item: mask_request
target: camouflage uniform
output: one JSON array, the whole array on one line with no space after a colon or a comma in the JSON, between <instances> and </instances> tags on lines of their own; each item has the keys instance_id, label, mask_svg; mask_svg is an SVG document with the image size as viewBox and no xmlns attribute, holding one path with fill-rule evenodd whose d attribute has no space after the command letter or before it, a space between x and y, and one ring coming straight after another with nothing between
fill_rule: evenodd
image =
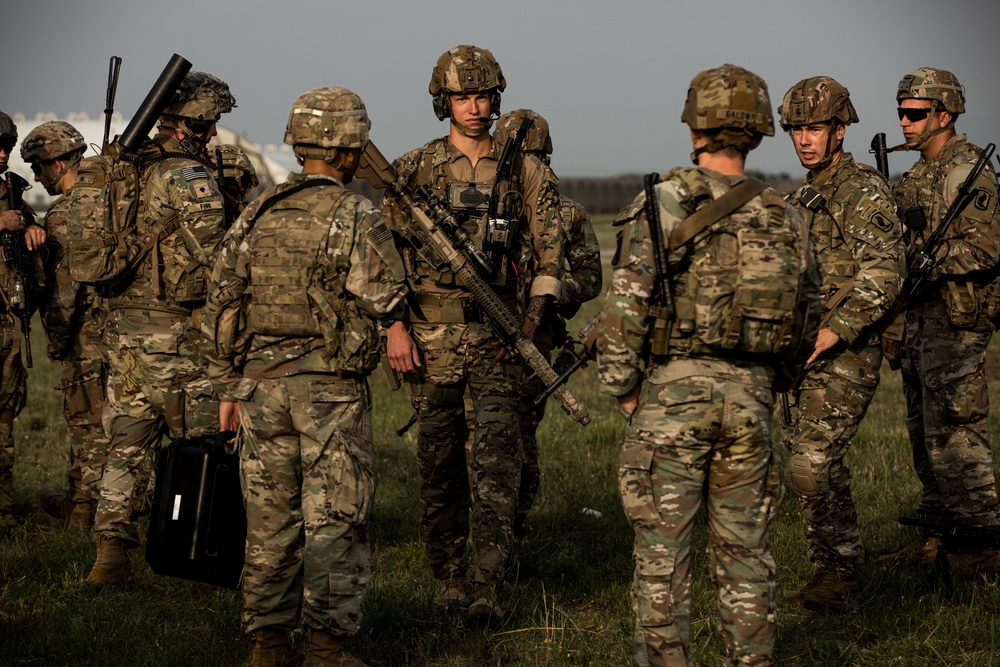
<instances>
[{"instance_id":1,"label":"camouflage uniform","mask_svg":"<svg viewBox=\"0 0 1000 667\"><path fill-rule=\"evenodd\" d=\"M977 196L948 229L947 253L933 271L914 305L906 314L906 344L902 368L903 388L907 403L906 425L912 446L915 468L923 487L918 512L933 518L976 524L996 524L1000 519L988 432L988 395L985 370L986 351L993 331L987 313L994 290L986 288L1000 254L1000 217L996 215L997 183L993 167L989 163L976 183ZM966 141L965 135L956 135L934 159L919 159L892 192L902 213L918 205L927 220L925 229L909 228L909 248L920 249L927 235L936 227L982 150Z\"/></svg>"},{"instance_id":2,"label":"camouflage uniform","mask_svg":"<svg viewBox=\"0 0 1000 667\"><path fill-rule=\"evenodd\" d=\"M802 164L811 170L805 182L788 197L810 227L822 273L823 325L839 336L841 342L817 358L809 367L793 395L792 423L783 428L791 455L785 468L786 482L802 504L803 524L810 557L819 578L834 573L855 587L856 567L863 550L845 457L879 383L882 352L880 336L875 326L889 312L902 288L905 266L902 233L886 178L875 170L855 162L851 154L842 152L842 142L834 146L837 130L858 120L846 88L828 77L813 77L791 87L779 111L782 127L791 133L795 127L829 124L826 154L817 164ZM823 205L810 209L805 202L815 202L815 193L823 197ZM804 590L806 605L812 604L809 591ZM851 281L846 293L839 292Z\"/></svg>"},{"instance_id":3,"label":"camouflage uniform","mask_svg":"<svg viewBox=\"0 0 1000 667\"><path fill-rule=\"evenodd\" d=\"M16 278L13 269L5 262L0 262L0 361L0 424L0 530L14 523L13 477L14 453L13 422L24 406L26 398L26 375L21 359L22 331L20 321L15 314ZM5 150L9 157L17 138L17 130L9 116L0 111L0 141L9 142L11 147ZM5 179L1 176L6 167L0 171L0 214L10 210L9 196ZM25 203L21 208L26 226L34 223L34 211ZM0 239L7 234L19 234L16 232L0 232Z\"/></svg>"},{"instance_id":4,"label":"camouflage uniform","mask_svg":"<svg viewBox=\"0 0 1000 667\"><path fill-rule=\"evenodd\" d=\"M204 325L211 378L223 400L238 400L241 422L241 467L248 523L246 561L242 585L245 602L243 624L247 632L268 628L289 632L302 623L339 637L357 633L370 576L370 546L366 523L375 495L371 400L366 376L378 361L378 341L374 319L394 311L405 297L404 269L387 229L370 202L327 176L292 173L286 182L264 192L241 216L226 237L213 274ZM295 103L286 143L303 141L300 120L316 118L296 111L317 107L340 109L332 145L360 148L367 140L367 114L359 98L343 88L305 92ZM285 195L257 218L270 197ZM346 117L364 125L344 127Z\"/></svg>"},{"instance_id":5,"label":"camouflage uniform","mask_svg":"<svg viewBox=\"0 0 1000 667\"><path fill-rule=\"evenodd\" d=\"M52 204L46 214L47 244L47 291L42 320L48 340L48 356L62 367L59 389L63 392L63 412L69 429L71 450L70 455L69 498L72 503L89 504L100 497L100 484L110 442L101 423L107 373L107 353L101 341L103 327L108 315L106 304L96 293L94 288L72 280L67 263L67 212L75 206L87 205L85 189L71 189ZM85 172L88 168L86 160L79 169Z\"/></svg>"},{"instance_id":6,"label":"camouflage uniform","mask_svg":"<svg viewBox=\"0 0 1000 667\"><path fill-rule=\"evenodd\" d=\"M723 637L732 665L772 665L775 626L774 563L767 546L767 527L781 501L782 486L771 444L773 392L780 378L784 387L810 353L818 322L819 278L800 217L769 187L714 225L766 219L800 238L802 282L796 330L804 338L783 365L733 352L721 355L703 342L701 335L684 334L686 316L677 300L678 320L670 325L668 354L656 357L647 346L656 269L643 192L613 223L620 227L614 267L598 334L598 370L602 392L623 398L638 391L638 408L631 414L619 460L619 488L626 513L635 531L633 605L637 617L632 650L636 666L690 665L690 544L696 512L707 502L711 568L718 585ZM736 106L752 123L732 139L773 132L765 86L753 73L728 65L700 74L692 83L683 119L695 129L699 111L709 106L709 120L717 118L712 109ZM718 198L744 179L703 168L671 170L655 188L664 240L697 206ZM699 279L691 272L724 248L727 234L703 234L670 253L675 299L688 296ZM728 136L710 132L711 153L732 145ZM742 100L728 96L736 85L744 94Z\"/></svg>"},{"instance_id":7,"label":"camouflage uniform","mask_svg":"<svg viewBox=\"0 0 1000 667\"><path fill-rule=\"evenodd\" d=\"M421 477L421 521L432 572L442 582L464 582L466 541L471 537L475 556L473 579L478 590L494 589L501 581L513 542L513 529L519 474L519 405L523 365L495 360L500 345L470 293L449 269L437 270L419 258L409 246L402 253L421 313L411 312L411 332L423 360L420 383L410 385L411 402L418 417L418 461ZM513 176L525 204L518 234L511 247L518 271L508 271L507 282L494 288L513 313L523 313L522 302L533 297L558 297L563 244L559 218L559 199L554 174L537 159L526 155L517 161ZM493 185L502 148L496 144L475 165L444 136L395 160L395 172L412 191L424 184L453 209L477 244L481 245L486 226L485 209L461 207L452 185L489 190ZM462 397L469 388L475 420L471 460L466 463L465 446L467 431ZM383 198L382 211L393 228L407 227L410 218L391 198ZM465 57L465 49L473 49L476 59L489 52L465 46L444 54L440 62ZM435 111L448 103L445 92L435 96ZM495 77L503 79L490 55Z\"/></svg>"}]
</instances>

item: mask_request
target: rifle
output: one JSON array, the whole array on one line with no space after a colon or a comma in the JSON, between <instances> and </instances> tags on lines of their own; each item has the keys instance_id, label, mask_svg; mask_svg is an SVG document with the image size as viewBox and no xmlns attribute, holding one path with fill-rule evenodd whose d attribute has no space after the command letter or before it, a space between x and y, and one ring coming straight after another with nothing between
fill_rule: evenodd
<instances>
[{"instance_id":1,"label":"rifle","mask_svg":"<svg viewBox=\"0 0 1000 667\"><path fill-rule=\"evenodd\" d=\"M958 193L939 224L927 238L923 246L912 258L907 268L908 285L900 299L904 305L910 303L918 294L924 282L938 263L937 253L944 242L944 236L952 222L957 218L972 200L974 193L973 187L995 150L995 144L990 143L985 148L965 180L958 189Z\"/></svg>"},{"instance_id":2,"label":"rifle","mask_svg":"<svg viewBox=\"0 0 1000 667\"><path fill-rule=\"evenodd\" d=\"M506 261L507 249L511 234L514 233L513 224L520 217L522 206L520 194L508 187L513 173L514 161L533 122L532 118L524 117L521 122L514 136L509 139L505 145L500 157L488 208L488 223L484 250L499 272L502 263ZM496 275L487 275L488 279L493 280Z\"/></svg>"},{"instance_id":3,"label":"rifle","mask_svg":"<svg viewBox=\"0 0 1000 667\"><path fill-rule=\"evenodd\" d=\"M225 176L223 164L223 157L221 149L216 146L215 155L217 174L217 185L221 193L225 192L224 181ZM222 198L223 229L227 230L231 227L230 214L227 203L228 196L225 193Z\"/></svg>"},{"instance_id":4,"label":"rifle","mask_svg":"<svg viewBox=\"0 0 1000 667\"><path fill-rule=\"evenodd\" d=\"M376 188L385 188L386 194L411 214L413 224L407 225L406 232L415 250L434 267L441 268L448 266L465 284L488 319L493 330L508 349L516 352L547 386L556 386L552 391L560 401L565 411L584 426L590 422L589 412L563 384L556 384L559 377L531 341L522 334L521 325L496 294L483 277L494 270L490 262L463 231L454 216L425 185L416 191L419 202L409 193L405 181L396 177L391 166L375 145L370 140L362 153L356 176L363 178Z\"/></svg>"},{"instance_id":5,"label":"rifle","mask_svg":"<svg viewBox=\"0 0 1000 667\"><path fill-rule=\"evenodd\" d=\"M953 581L949 558L949 554L976 554L988 549L1000 549L1000 527L967 525L933 521L923 518L898 517L899 524L919 527L939 540L934 565L934 574L944 582L949 592L953 592Z\"/></svg>"},{"instance_id":6,"label":"rifle","mask_svg":"<svg viewBox=\"0 0 1000 667\"><path fill-rule=\"evenodd\" d=\"M651 305L648 316L653 320L653 328L650 338L650 353L662 357L667 351L669 335L668 325L676 319L676 308L673 298L667 247L664 241L659 216L659 207L654 187L660 180L660 174L655 172L644 176L645 201L644 208L649 229L650 238L653 248L656 273L656 281L651 303L663 306Z\"/></svg>"},{"instance_id":7,"label":"rifle","mask_svg":"<svg viewBox=\"0 0 1000 667\"><path fill-rule=\"evenodd\" d=\"M886 143L886 133L876 133L872 139L869 153L874 154L877 168L887 180L889 177L888 160L887 156L889 152Z\"/></svg>"},{"instance_id":8,"label":"rifle","mask_svg":"<svg viewBox=\"0 0 1000 667\"><path fill-rule=\"evenodd\" d=\"M106 93L105 124L103 137L102 150L108 145L110 133L110 129L114 107L120 69L122 62L122 58L117 56L112 56L110 60L109 67L108 81Z\"/></svg>"},{"instance_id":9,"label":"rifle","mask_svg":"<svg viewBox=\"0 0 1000 667\"><path fill-rule=\"evenodd\" d=\"M584 367L592 360L596 360L596 341L599 331L598 326L601 319L601 312L598 312L587 321L577 334L581 342L574 341L571 337L567 339L553 366L555 368L563 368L555 382L545 388L534 400L535 407L541 407L556 387L562 385L578 370Z\"/></svg>"},{"instance_id":10,"label":"rifle","mask_svg":"<svg viewBox=\"0 0 1000 667\"><path fill-rule=\"evenodd\" d=\"M14 293L9 296L9 304L13 313L19 319L23 336L26 359L25 366L30 369L33 365L30 336L31 309L28 300L27 287L30 283L33 270L30 253L27 249L23 232L4 231L0 236L0 258L14 273ZM7 172L5 179L10 210L20 211L23 207L22 192L30 186L25 179L13 172Z\"/></svg>"}]
</instances>

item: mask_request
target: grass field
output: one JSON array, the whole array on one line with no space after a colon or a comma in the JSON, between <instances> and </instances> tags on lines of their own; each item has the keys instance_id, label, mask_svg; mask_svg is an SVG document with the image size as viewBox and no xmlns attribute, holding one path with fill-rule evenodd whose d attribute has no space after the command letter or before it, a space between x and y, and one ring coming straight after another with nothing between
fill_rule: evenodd
<instances>
[{"instance_id":1,"label":"grass field","mask_svg":"<svg viewBox=\"0 0 1000 667\"><path fill-rule=\"evenodd\" d=\"M593 366L574 376L569 387L589 408L594 421L584 429L552 404L539 432L543 481L524 548L512 569L502 601L510 613L504 622L488 629L466 627L461 616L447 616L430 605L435 589L419 538L414 434L398 438L394 431L410 417L404 392L390 393L378 370L372 380L379 492L372 521L373 580L361 633L349 644L353 653L373 666L481 667L495 665L570 665L621 666L630 664L631 610L627 599L631 575L631 533L617 498L615 467L624 424L612 400L599 394ZM16 423L15 493L27 530L20 538L0 541L0 665L63 666L234 666L246 663L252 643L239 627L241 599L237 592L144 573L165 590L155 592L141 587L95 593L81 582L95 559L92 535L67 532L36 508L38 489L64 484L69 446L56 391L57 370L42 359L40 327L35 327L35 368L31 371L29 404ZM797 591L810 577L797 502L789 497L772 529L771 545L778 567L779 611L778 658L781 665L987 666L1000 664L996 622L1000 590L994 576L958 582L951 597L921 571L880 572L870 561L909 542L915 533L897 524L897 516L911 512L919 489L910 465L898 376L885 369L881 388L849 456L866 552L862 574L863 596L848 615L808 614L794 611L779 600ZM695 537L693 648L698 665L723 665L702 521ZM603 219L597 226L605 250L613 249L613 232ZM1000 390L1000 369L992 362L989 371L994 391ZM600 305L595 302L578 314L574 330ZM144 568L141 550L132 554L133 567ZM1000 427L993 417L990 431L997 437Z\"/></svg>"}]
</instances>

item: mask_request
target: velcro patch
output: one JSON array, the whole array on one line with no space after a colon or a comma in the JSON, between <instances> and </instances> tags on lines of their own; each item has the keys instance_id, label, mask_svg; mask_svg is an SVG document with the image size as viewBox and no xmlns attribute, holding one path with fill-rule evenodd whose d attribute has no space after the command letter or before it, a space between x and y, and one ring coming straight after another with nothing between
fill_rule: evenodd
<instances>
[{"instance_id":1,"label":"velcro patch","mask_svg":"<svg viewBox=\"0 0 1000 667\"><path fill-rule=\"evenodd\" d=\"M973 194L973 200L975 208L982 211L987 211L992 209L992 192L982 188L977 188Z\"/></svg>"},{"instance_id":2,"label":"velcro patch","mask_svg":"<svg viewBox=\"0 0 1000 667\"><path fill-rule=\"evenodd\" d=\"M200 165L195 165L193 166L185 167L181 169L181 173L185 180L190 182L190 181L208 178L208 173L204 166Z\"/></svg>"}]
</instances>

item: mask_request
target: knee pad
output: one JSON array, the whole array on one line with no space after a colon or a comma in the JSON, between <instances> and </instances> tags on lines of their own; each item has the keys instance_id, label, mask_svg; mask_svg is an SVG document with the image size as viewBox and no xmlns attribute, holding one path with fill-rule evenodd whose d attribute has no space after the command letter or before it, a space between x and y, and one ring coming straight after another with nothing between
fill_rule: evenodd
<instances>
[{"instance_id":1,"label":"knee pad","mask_svg":"<svg viewBox=\"0 0 1000 667\"><path fill-rule=\"evenodd\" d=\"M811 461L805 454L793 453L786 464L786 483L797 495L807 497L819 496L821 492L821 483L816 474Z\"/></svg>"}]
</instances>

